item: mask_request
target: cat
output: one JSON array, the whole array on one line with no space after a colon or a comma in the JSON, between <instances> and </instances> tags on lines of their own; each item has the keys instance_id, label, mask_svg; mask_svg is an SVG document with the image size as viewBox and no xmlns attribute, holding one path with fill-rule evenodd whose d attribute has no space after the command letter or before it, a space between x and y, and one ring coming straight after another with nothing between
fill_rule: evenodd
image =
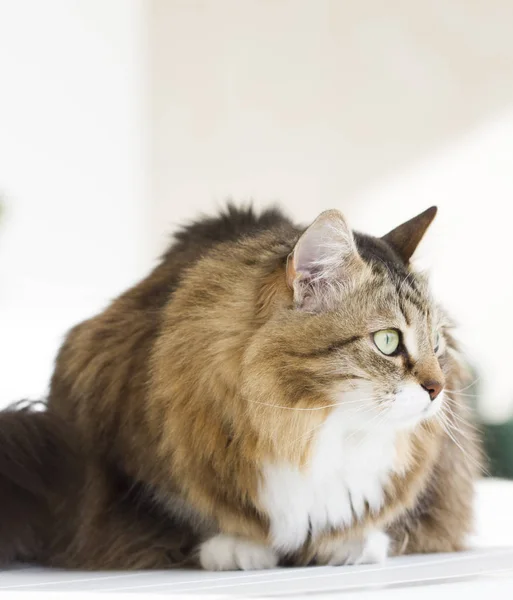
<instances>
[{"instance_id":1,"label":"cat","mask_svg":"<svg viewBox=\"0 0 513 600\"><path fill-rule=\"evenodd\" d=\"M461 551L472 528L474 483L480 472L481 452L461 391L469 384L469 374L454 338L452 321L432 298L426 277L412 268L411 257L437 212L434 206L380 238L353 232L339 210L324 211L308 228L298 227L277 208L261 212L229 205L219 216L202 219L181 229L156 268L145 279L124 293L100 314L72 328L58 353L45 412L24 405L0 412L0 561L25 560L58 567L88 569L140 569L198 566L210 570L263 569L283 565L376 563L399 554Z\"/></svg>"}]
</instances>

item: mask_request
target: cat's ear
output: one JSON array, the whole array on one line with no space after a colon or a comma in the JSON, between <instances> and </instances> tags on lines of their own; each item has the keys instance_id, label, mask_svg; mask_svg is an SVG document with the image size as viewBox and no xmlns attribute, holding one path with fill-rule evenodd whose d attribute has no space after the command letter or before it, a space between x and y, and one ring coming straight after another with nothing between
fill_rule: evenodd
<instances>
[{"instance_id":1,"label":"cat's ear","mask_svg":"<svg viewBox=\"0 0 513 600\"><path fill-rule=\"evenodd\" d=\"M363 262L358 253L353 235L341 213L336 210L329 210L322 213L305 231L299 239L287 262L287 283L294 292L294 299L296 306L313 311L320 310L330 301L330 297L339 290L351 275L352 271Z\"/></svg>"},{"instance_id":2,"label":"cat's ear","mask_svg":"<svg viewBox=\"0 0 513 600\"><path fill-rule=\"evenodd\" d=\"M408 263L424 235L437 213L437 206L432 206L423 212L397 227L382 237L399 255L405 263Z\"/></svg>"}]
</instances>

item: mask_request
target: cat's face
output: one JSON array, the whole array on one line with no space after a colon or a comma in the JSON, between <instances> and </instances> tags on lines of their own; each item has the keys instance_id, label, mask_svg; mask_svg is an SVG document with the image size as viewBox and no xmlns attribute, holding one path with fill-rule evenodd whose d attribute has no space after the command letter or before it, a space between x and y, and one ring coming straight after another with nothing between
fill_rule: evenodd
<instances>
[{"instance_id":1,"label":"cat's face","mask_svg":"<svg viewBox=\"0 0 513 600\"><path fill-rule=\"evenodd\" d=\"M294 299L294 308L279 310L259 332L247 355L248 373L259 379L246 388L254 403L275 404L277 411L308 412L315 421L314 413L324 407L344 413L348 428L364 430L409 428L435 416L444 399L446 342L444 335L445 317L431 299L426 279L408 268L409 257L435 214L422 215L401 227L382 239L351 233L340 213L330 211L322 215L301 237L288 261L286 277Z\"/></svg>"},{"instance_id":2,"label":"cat's face","mask_svg":"<svg viewBox=\"0 0 513 600\"><path fill-rule=\"evenodd\" d=\"M395 277L387 270L378 267L370 276L342 298L343 307L321 315L326 326L342 343L332 342L332 349L321 368L341 376L340 382L333 385L330 394L346 415L347 422L362 428L410 427L434 416L443 403L445 380L443 369L443 357L446 350L443 315L430 299L426 283L421 279L407 274L401 279Z\"/></svg>"}]
</instances>

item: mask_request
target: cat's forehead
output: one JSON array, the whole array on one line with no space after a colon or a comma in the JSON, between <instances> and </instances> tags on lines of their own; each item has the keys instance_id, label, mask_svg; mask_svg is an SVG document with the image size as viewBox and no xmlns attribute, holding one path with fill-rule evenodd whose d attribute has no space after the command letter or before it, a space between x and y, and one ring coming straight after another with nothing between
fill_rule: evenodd
<instances>
[{"instance_id":1,"label":"cat's forehead","mask_svg":"<svg viewBox=\"0 0 513 600\"><path fill-rule=\"evenodd\" d=\"M427 280L423 275L412 270L398 255L389 244L382 239L354 232L359 254L370 267L374 277L370 278L378 293L387 294L406 300L422 311L429 307L432 302Z\"/></svg>"},{"instance_id":2,"label":"cat's forehead","mask_svg":"<svg viewBox=\"0 0 513 600\"><path fill-rule=\"evenodd\" d=\"M393 281L401 281L407 277L410 273L407 266L404 262L388 243L382 239L354 231L354 236L358 253L371 268L377 272L387 271Z\"/></svg>"},{"instance_id":3,"label":"cat's forehead","mask_svg":"<svg viewBox=\"0 0 513 600\"><path fill-rule=\"evenodd\" d=\"M432 322L436 320L436 307L433 302L426 278L408 267L385 241L363 234L355 233L355 238L360 255L370 268L367 275L351 299L352 312L360 314L367 322L372 321L376 327L389 326L394 323L398 326L403 325L417 328L421 323L430 326Z\"/></svg>"},{"instance_id":4,"label":"cat's forehead","mask_svg":"<svg viewBox=\"0 0 513 600\"><path fill-rule=\"evenodd\" d=\"M390 272L386 269L382 269L379 273L375 272L369 282L365 293L369 299L367 305L369 311L389 319L393 318L396 322L401 323L409 327L418 327L420 323L428 325L436 318L436 307L433 302L426 280L421 276L412 271L403 274Z\"/></svg>"}]
</instances>

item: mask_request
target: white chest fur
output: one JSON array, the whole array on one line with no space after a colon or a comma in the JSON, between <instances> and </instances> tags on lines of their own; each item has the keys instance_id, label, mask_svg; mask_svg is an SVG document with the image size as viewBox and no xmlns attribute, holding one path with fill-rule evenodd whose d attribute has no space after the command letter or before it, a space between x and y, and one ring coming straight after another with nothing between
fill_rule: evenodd
<instances>
[{"instance_id":1,"label":"white chest fur","mask_svg":"<svg viewBox=\"0 0 513 600\"><path fill-rule=\"evenodd\" d=\"M279 551L292 551L300 547L305 541L310 529L313 536L329 527L345 527L364 514L366 504L374 511L379 511L384 501L383 488L393 470L396 457L395 436L392 432L376 431L365 435L348 432L343 428L344 416L336 410L322 427L316 439L311 460L307 468L301 470L288 463L264 465L259 499L270 517L272 545Z\"/></svg>"}]
</instances>

